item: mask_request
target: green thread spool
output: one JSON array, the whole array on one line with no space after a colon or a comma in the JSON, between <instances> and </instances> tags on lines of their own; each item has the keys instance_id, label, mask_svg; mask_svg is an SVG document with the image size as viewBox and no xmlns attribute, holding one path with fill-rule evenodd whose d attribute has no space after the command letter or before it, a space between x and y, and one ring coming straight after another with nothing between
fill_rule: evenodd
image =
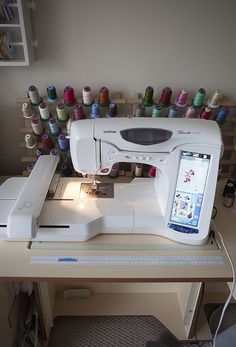
<instances>
[{"instance_id":1,"label":"green thread spool","mask_svg":"<svg viewBox=\"0 0 236 347\"><path fill-rule=\"evenodd\" d=\"M195 108L201 108L203 105L204 100L206 93L206 92L204 88L200 88L197 92L193 100L192 105Z\"/></svg>"},{"instance_id":2,"label":"green thread spool","mask_svg":"<svg viewBox=\"0 0 236 347\"><path fill-rule=\"evenodd\" d=\"M153 96L154 90L152 86L147 86L149 87L146 87L145 91L145 95L143 99L142 100L142 104L143 102L144 106L148 107L152 106L154 102L153 101Z\"/></svg>"},{"instance_id":3,"label":"green thread spool","mask_svg":"<svg viewBox=\"0 0 236 347\"><path fill-rule=\"evenodd\" d=\"M158 104L154 106L152 110L152 117L161 117L162 115L162 108L160 104Z\"/></svg>"},{"instance_id":4,"label":"green thread spool","mask_svg":"<svg viewBox=\"0 0 236 347\"><path fill-rule=\"evenodd\" d=\"M145 106L142 104L138 104L135 111L135 117L145 117Z\"/></svg>"},{"instance_id":5,"label":"green thread spool","mask_svg":"<svg viewBox=\"0 0 236 347\"><path fill-rule=\"evenodd\" d=\"M58 121L63 122L68 122L66 121L70 118L69 117L67 113L66 108L64 104L65 103L59 103L57 106L56 110L57 112L57 117Z\"/></svg>"}]
</instances>

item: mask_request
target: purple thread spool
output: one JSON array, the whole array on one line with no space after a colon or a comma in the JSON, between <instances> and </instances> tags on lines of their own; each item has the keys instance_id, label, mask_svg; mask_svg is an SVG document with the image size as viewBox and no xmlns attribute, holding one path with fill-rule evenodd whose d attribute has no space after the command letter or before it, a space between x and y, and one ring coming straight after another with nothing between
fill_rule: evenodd
<instances>
[{"instance_id":1,"label":"purple thread spool","mask_svg":"<svg viewBox=\"0 0 236 347\"><path fill-rule=\"evenodd\" d=\"M79 103L78 103L73 107L74 115L74 120L78 120L85 119L85 116L83 108L81 104Z\"/></svg>"},{"instance_id":2,"label":"purple thread spool","mask_svg":"<svg viewBox=\"0 0 236 347\"><path fill-rule=\"evenodd\" d=\"M31 121L31 125L34 133L35 135L39 136L43 133L43 129L42 124L40 120L37 116L33 116L35 117L32 117Z\"/></svg>"},{"instance_id":3,"label":"purple thread spool","mask_svg":"<svg viewBox=\"0 0 236 347\"><path fill-rule=\"evenodd\" d=\"M56 119L53 117L52 116L49 120L50 135L53 136L58 136L60 132L60 131L56 122Z\"/></svg>"},{"instance_id":4,"label":"purple thread spool","mask_svg":"<svg viewBox=\"0 0 236 347\"><path fill-rule=\"evenodd\" d=\"M66 164L68 163L63 162L60 166L61 176L63 177L67 177L71 176L72 173L70 167Z\"/></svg>"},{"instance_id":5,"label":"purple thread spool","mask_svg":"<svg viewBox=\"0 0 236 347\"><path fill-rule=\"evenodd\" d=\"M184 117L187 118L194 118L195 112L195 108L191 106L190 105L186 111L186 113Z\"/></svg>"},{"instance_id":6,"label":"purple thread spool","mask_svg":"<svg viewBox=\"0 0 236 347\"><path fill-rule=\"evenodd\" d=\"M42 136L42 142L43 148L49 150L53 148L54 146L54 145L50 136L48 133L44 133Z\"/></svg>"},{"instance_id":7,"label":"purple thread spool","mask_svg":"<svg viewBox=\"0 0 236 347\"><path fill-rule=\"evenodd\" d=\"M59 147L61 151L65 151L69 150L69 141L64 134L62 134L58 137L58 141Z\"/></svg>"},{"instance_id":8,"label":"purple thread spool","mask_svg":"<svg viewBox=\"0 0 236 347\"><path fill-rule=\"evenodd\" d=\"M160 103L162 107L168 107L170 105L171 101L172 89L169 87L165 87L162 92L162 93L159 103Z\"/></svg>"},{"instance_id":9,"label":"purple thread spool","mask_svg":"<svg viewBox=\"0 0 236 347\"><path fill-rule=\"evenodd\" d=\"M203 119L208 120L210 118L211 114L211 109L207 107L203 109L200 114L200 118Z\"/></svg>"},{"instance_id":10,"label":"purple thread spool","mask_svg":"<svg viewBox=\"0 0 236 347\"><path fill-rule=\"evenodd\" d=\"M188 91L186 89L182 89L178 95L175 103L178 107L185 107L187 105L187 101Z\"/></svg>"}]
</instances>

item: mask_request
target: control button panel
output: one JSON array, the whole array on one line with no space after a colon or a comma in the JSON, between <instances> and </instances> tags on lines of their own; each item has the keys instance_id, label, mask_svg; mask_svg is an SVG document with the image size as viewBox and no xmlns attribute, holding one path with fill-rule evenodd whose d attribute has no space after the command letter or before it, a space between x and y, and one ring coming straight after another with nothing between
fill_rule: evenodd
<instances>
[{"instance_id":1,"label":"control button panel","mask_svg":"<svg viewBox=\"0 0 236 347\"><path fill-rule=\"evenodd\" d=\"M198 234L199 232L199 230L194 228L189 227L176 224L172 223L170 223L169 222L168 227L171 229L175 231L187 234Z\"/></svg>"}]
</instances>

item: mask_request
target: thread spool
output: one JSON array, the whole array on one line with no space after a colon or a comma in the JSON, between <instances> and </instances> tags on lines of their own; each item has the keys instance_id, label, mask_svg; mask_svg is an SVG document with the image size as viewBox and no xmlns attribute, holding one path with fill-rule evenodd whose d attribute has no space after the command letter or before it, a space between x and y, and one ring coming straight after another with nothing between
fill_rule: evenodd
<instances>
[{"instance_id":1,"label":"thread spool","mask_svg":"<svg viewBox=\"0 0 236 347\"><path fill-rule=\"evenodd\" d=\"M43 148L37 148L35 153L37 157L37 158L44 154L44 152Z\"/></svg>"},{"instance_id":2,"label":"thread spool","mask_svg":"<svg viewBox=\"0 0 236 347\"><path fill-rule=\"evenodd\" d=\"M25 137L25 144L28 149L32 149L35 148L36 144L36 142L32 135L30 134L26 134Z\"/></svg>"},{"instance_id":3,"label":"thread spool","mask_svg":"<svg viewBox=\"0 0 236 347\"><path fill-rule=\"evenodd\" d=\"M63 177L67 177L71 176L72 172L70 168L67 163L63 162L62 162L60 166L60 170L62 178Z\"/></svg>"},{"instance_id":4,"label":"thread spool","mask_svg":"<svg viewBox=\"0 0 236 347\"><path fill-rule=\"evenodd\" d=\"M98 102L100 106L107 106L109 103L109 91L107 87L104 86L100 88L99 95L99 100Z\"/></svg>"},{"instance_id":5,"label":"thread spool","mask_svg":"<svg viewBox=\"0 0 236 347\"><path fill-rule=\"evenodd\" d=\"M66 137L64 134L61 134L58 138L58 144L61 151L68 151L69 149L69 139L67 138Z\"/></svg>"},{"instance_id":6,"label":"thread spool","mask_svg":"<svg viewBox=\"0 0 236 347\"><path fill-rule=\"evenodd\" d=\"M136 106L135 115L135 117L145 117L145 108L144 104L140 103Z\"/></svg>"},{"instance_id":7,"label":"thread spool","mask_svg":"<svg viewBox=\"0 0 236 347\"><path fill-rule=\"evenodd\" d=\"M171 102L172 89L169 87L165 87L162 92L161 97L159 103L162 107L166 107L170 106Z\"/></svg>"},{"instance_id":8,"label":"thread spool","mask_svg":"<svg viewBox=\"0 0 236 347\"><path fill-rule=\"evenodd\" d=\"M188 91L186 89L182 89L179 93L176 99L175 104L179 107L185 107L187 105L187 101Z\"/></svg>"},{"instance_id":9,"label":"thread spool","mask_svg":"<svg viewBox=\"0 0 236 347\"><path fill-rule=\"evenodd\" d=\"M186 111L185 115L183 116L186 118L194 118L195 114L195 108L193 106L189 106Z\"/></svg>"},{"instance_id":10,"label":"thread spool","mask_svg":"<svg viewBox=\"0 0 236 347\"><path fill-rule=\"evenodd\" d=\"M60 132L60 128L58 126L55 118L53 117L52 116L49 120L49 127L50 135L54 137L58 136Z\"/></svg>"},{"instance_id":11,"label":"thread spool","mask_svg":"<svg viewBox=\"0 0 236 347\"><path fill-rule=\"evenodd\" d=\"M58 103L57 108L56 106L57 118L59 122L67 122L69 118L69 115L68 114L65 106L64 103Z\"/></svg>"},{"instance_id":12,"label":"thread spool","mask_svg":"<svg viewBox=\"0 0 236 347\"><path fill-rule=\"evenodd\" d=\"M50 155L55 156L59 156L59 152L58 148L54 148L50 151Z\"/></svg>"},{"instance_id":13,"label":"thread spool","mask_svg":"<svg viewBox=\"0 0 236 347\"><path fill-rule=\"evenodd\" d=\"M98 103L94 103L93 105L92 103L92 107L90 115L91 118L99 118L100 116L100 108Z\"/></svg>"},{"instance_id":14,"label":"thread spool","mask_svg":"<svg viewBox=\"0 0 236 347\"><path fill-rule=\"evenodd\" d=\"M84 106L91 106L94 101L91 89L89 86L85 86L82 91L82 101Z\"/></svg>"},{"instance_id":15,"label":"thread spool","mask_svg":"<svg viewBox=\"0 0 236 347\"><path fill-rule=\"evenodd\" d=\"M47 88L48 102L51 103L55 103L53 102L57 101L57 92L55 86L51 85L50 84Z\"/></svg>"},{"instance_id":16,"label":"thread spool","mask_svg":"<svg viewBox=\"0 0 236 347\"><path fill-rule=\"evenodd\" d=\"M201 108L203 106L204 100L206 93L205 89L204 88L200 88L195 95L195 96L192 102L192 106L195 108Z\"/></svg>"},{"instance_id":17,"label":"thread spool","mask_svg":"<svg viewBox=\"0 0 236 347\"><path fill-rule=\"evenodd\" d=\"M117 116L117 105L115 103L111 103L110 105L109 103L108 112L106 113L106 117L108 118L112 118Z\"/></svg>"},{"instance_id":18,"label":"thread spool","mask_svg":"<svg viewBox=\"0 0 236 347\"><path fill-rule=\"evenodd\" d=\"M50 136L48 133L44 133L42 136L42 144L43 148L47 150L52 150L50 149L54 148L54 145Z\"/></svg>"},{"instance_id":19,"label":"thread spool","mask_svg":"<svg viewBox=\"0 0 236 347\"><path fill-rule=\"evenodd\" d=\"M155 178L156 172L156 167L154 166L150 166L149 170L148 171L148 176L153 178L154 176Z\"/></svg>"},{"instance_id":20,"label":"thread spool","mask_svg":"<svg viewBox=\"0 0 236 347\"><path fill-rule=\"evenodd\" d=\"M39 106L40 117L43 122L48 121L50 117L50 113L48 108L48 104L47 106L46 102L41 102Z\"/></svg>"},{"instance_id":21,"label":"thread spool","mask_svg":"<svg viewBox=\"0 0 236 347\"><path fill-rule=\"evenodd\" d=\"M154 101L153 103L153 98L154 88L152 86L148 86L147 88L146 86L144 98L143 97L142 102L145 107L149 107L153 105Z\"/></svg>"},{"instance_id":22,"label":"thread spool","mask_svg":"<svg viewBox=\"0 0 236 347\"><path fill-rule=\"evenodd\" d=\"M34 118L33 116L31 120L31 124L33 131L33 133L38 136L42 135L42 134L44 130L41 122L39 118L37 117L39 116L34 116Z\"/></svg>"},{"instance_id":23,"label":"thread spool","mask_svg":"<svg viewBox=\"0 0 236 347\"><path fill-rule=\"evenodd\" d=\"M135 170L135 177L141 177L142 175L143 168L143 164L141 163L136 163Z\"/></svg>"},{"instance_id":24,"label":"thread spool","mask_svg":"<svg viewBox=\"0 0 236 347\"><path fill-rule=\"evenodd\" d=\"M85 116L83 108L81 104L80 103L76 103L73 108L74 116L74 120L78 120L85 119Z\"/></svg>"},{"instance_id":25,"label":"thread spool","mask_svg":"<svg viewBox=\"0 0 236 347\"><path fill-rule=\"evenodd\" d=\"M34 116L34 112L30 104L31 103L26 102L22 104L22 111L24 118L30 118Z\"/></svg>"},{"instance_id":26,"label":"thread spool","mask_svg":"<svg viewBox=\"0 0 236 347\"><path fill-rule=\"evenodd\" d=\"M110 171L109 176L112 178L117 178L119 174L119 163L115 163L115 165L114 163Z\"/></svg>"},{"instance_id":27,"label":"thread spool","mask_svg":"<svg viewBox=\"0 0 236 347\"><path fill-rule=\"evenodd\" d=\"M41 103L42 99L39 94L37 87L33 85L31 85L28 89L28 95L30 99L30 101L33 106L37 106Z\"/></svg>"},{"instance_id":28,"label":"thread spool","mask_svg":"<svg viewBox=\"0 0 236 347\"><path fill-rule=\"evenodd\" d=\"M209 97L208 103L207 101L209 107L212 108L218 108L220 106L221 92L222 91L218 90L216 91L215 91L211 97L210 99Z\"/></svg>"},{"instance_id":29,"label":"thread spool","mask_svg":"<svg viewBox=\"0 0 236 347\"><path fill-rule=\"evenodd\" d=\"M64 101L67 106L71 106L75 104L76 101L74 93L74 89L70 86L66 86L64 90Z\"/></svg>"},{"instance_id":30,"label":"thread spool","mask_svg":"<svg viewBox=\"0 0 236 347\"><path fill-rule=\"evenodd\" d=\"M31 173L33 169L35 164L33 163L29 163L27 166L27 170L30 174Z\"/></svg>"},{"instance_id":31,"label":"thread spool","mask_svg":"<svg viewBox=\"0 0 236 347\"><path fill-rule=\"evenodd\" d=\"M214 119L218 124L220 126L224 124L225 120L229 113L229 108L224 106L222 106L219 110L217 114L215 115Z\"/></svg>"},{"instance_id":32,"label":"thread spool","mask_svg":"<svg viewBox=\"0 0 236 347\"><path fill-rule=\"evenodd\" d=\"M200 118L203 119L208 120L211 116L211 109L207 107L203 109L200 114Z\"/></svg>"},{"instance_id":33,"label":"thread spool","mask_svg":"<svg viewBox=\"0 0 236 347\"><path fill-rule=\"evenodd\" d=\"M161 117L162 115L162 108L160 104L157 104L156 106L155 104L152 110L152 115L150 116L155 117Z\"/></svg>"},{"instance_id":34,"label":"thread spool","mask_svg":"<svg viewBox=\"0 0 236 347\"><path fill-rule=\"evenodd\" d=\"M178 109L177 105L172 105L169 110L168 116L169 118L173 118L177 115Z\"/></svg>"}]
</instances>

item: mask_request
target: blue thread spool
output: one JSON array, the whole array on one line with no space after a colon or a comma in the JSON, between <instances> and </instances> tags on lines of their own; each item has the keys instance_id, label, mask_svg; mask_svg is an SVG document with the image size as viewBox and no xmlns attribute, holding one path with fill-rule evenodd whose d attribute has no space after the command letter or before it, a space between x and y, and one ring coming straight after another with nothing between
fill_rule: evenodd
<instances>
[{"instance_id":1,"label":"blue thread spool","mask_svg":"<svg viewBox=\"0 0 236 347\"><path fill-rule=\"evenodd\" d=\"M48 100L49 103L55 103L53 102L57 101L57 94L55 86L51 85L50 84L47 88Z\"/></svg>"},{"instance_id":2,"label":"blue thread spool","mask_svg":"<svg viewBox=\"0 0 236 347\"><path fill-rule=\"evenodd\" d=\"M58 138L58 142L60 150L63 151L68 151L69 149L69 139L67 139L65 135L61 134Z\"/></svg>"},{"instance_id":3,"label":"blue thread spool","mask_svg":"<svg viewBox=\"0 0 236 347\"><path fill-rule=\"evenodd\" d=\"M49 120L49 125L50 135L53 136L58 136L60 132L60 128L58 128L58 126L56 122L56 119L52 117Z\"/></svg>"},{"instance_id":4,"label":"blue thread spool","mask_svg":"<svg viewBox=\"0 0 236 347\"><path fill-rule=\"evenodd\" d=\"M172 105L169 110L168 117L170 118L174 118L176 115L178 111L178 109L177 105Z\"/></svg>"},{"instance_id":5,"label":"blue thread spool","mask_svg":"<svg viewBox=\"0 0 236 347\"><path fill-rule=\"evenodd\" d=\"M224 124L225 120L228 115L229 111L229 108L224 106L222 106L219 110L215 117L214 118L214 119L218 124L220 126Z\"/></svg>"},{"instance_id":6,"label":"blue thread spool","mask_svg":"<svg viewBox=\"0 0 236 347\"><path fill-rule=\"evenodd\" d=\"M100 110L99 105L98 103L94 103L93 105L92 103L92 109L90 114L91 118L99 118L100 116Z\"/></svg>"}]
</instances>

